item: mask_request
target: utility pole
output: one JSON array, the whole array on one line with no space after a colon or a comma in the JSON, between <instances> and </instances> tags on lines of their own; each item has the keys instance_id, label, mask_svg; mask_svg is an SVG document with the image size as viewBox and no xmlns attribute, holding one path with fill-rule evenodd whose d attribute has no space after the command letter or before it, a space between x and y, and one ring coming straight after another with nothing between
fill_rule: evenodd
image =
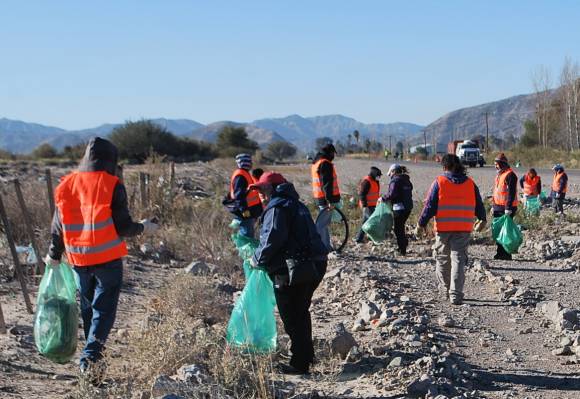
<instances>
[{"instance_id":1,"label":"utility pole","mask_svg":"<svg viewBox=\"0 0 580 399\"><path fill-rule=\"evenodd\" d=\"M486 130L486 154L489 154L489 131L488 116L488 112L485 112Z\"/></svg>"}]
</instances>

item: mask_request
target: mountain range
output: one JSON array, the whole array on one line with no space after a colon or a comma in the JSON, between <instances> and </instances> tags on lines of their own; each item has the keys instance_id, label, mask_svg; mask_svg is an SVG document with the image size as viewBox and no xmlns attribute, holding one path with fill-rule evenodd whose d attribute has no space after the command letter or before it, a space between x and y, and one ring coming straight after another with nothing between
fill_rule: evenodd
<instances>
[{"instance_id":1,"label":"mountain range","mask_svg":"<svg viewBox=\"0 0 580 399\"><path fill-rule=\"evenodd\" d=\"M317 138L326 137L345 142L348 136L358 129L362 138L370 138L388 145L390 139L392 145L401 140L416 144L424 142L423 131L427 133L428 143L437 142L442 145L454 139L466 139L486 132L486 113L490 135L500 137L511 135L518 137L523 133L523 121L534 117L534 94L514 96L497 101L460 109L448 113L425 127L417 124L403 122L366 124L344 115L332 115L305 117L295 114L280 118L266 118L247 123L231 121L220 121L205 125L189 119L174 119L158 118L151 121L178 135L214 143L220 129L228 125L245 127L249 137L264 146L277 141L287 141L306 151L312 149ZM116 127L122 125L107 123L94 128L70 131L56 127L1 118L0 123L0 148L15 153L29 153L41 143L49 143L59 150L68 145L73 145L84 142L94 136L107 136Z\"/></svg>"},{"instance_id":2,"label":"mountain range","mask_svg":"<svg viewBox=\"0 0 580 399\"><path fill-rule=\"evenodd\" d=\"M357 129L363 137L367 137L386 142L387 137L391 135L398 140L417 133L424 127L410 123L393 123L365 124L352 118L340 115L319 116L306 118L298 115L293 115L283 118L262 119L247 123L243 123L232 121L220 121L205 125L189 119L167 119L163 118L151 119L152 122L164 127L169 131L177 135L215 143L219 131L226 125L245 127L249 137L262 146L278 141L289 141L299 148L308 150L312 148L316 139L320 137L330 137L334 140L346 140L348 135ZM104 124L94 128L70 131L61 128L3 118L0 118L0 148L15 153L28 153L42 143L48 143L60 151L66 146L82 143L95 136L107 136L117 127L123 124Z\"/></svg>"}]
</instances>

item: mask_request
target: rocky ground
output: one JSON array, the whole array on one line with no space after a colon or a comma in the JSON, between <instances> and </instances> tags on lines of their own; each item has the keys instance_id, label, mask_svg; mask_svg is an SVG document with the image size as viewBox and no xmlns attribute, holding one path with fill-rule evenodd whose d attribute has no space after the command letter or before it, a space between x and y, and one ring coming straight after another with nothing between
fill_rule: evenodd
<instances>
[{"instance_id":1,"label":"rocky ground","mask_svg":"<svg viewBox=\"0 0 580 399\"><path fill-rule=\"evenodd\" d=\"M580 208L572 200L565 218L554 218L549 210L543 210L540 223L524 232L525 244L511 262L492 260L496 249L487 232L473 236L466 282L466 300L463 306L452 306L438 295L429 238L412 240L407 258L395 256L393 243L349 245L344 253L331 257L328 272L316 294L312 305L313 325L318 361L310 377L274 376L279 397L347 397L512 398L576 398L580 389L580 294L577 289L580 281ZM0 338L0 398L57 398L75 394L78 383L74 364L58 366L36 354L31 334L32 316L25 312L16 282L1 282L0 297L10 332ZM128 335L139 329L149 312L148 300L187 263L157 261L154 253L146 256L135 254L128 259L119 316L110 344L113 358L122 358ZM417 197L422 197L439 170L435 165L410 164ZM341 160L337 163L345 186L353 185L373 161ZM187 174L180 177L183 187L192 197L206 197L207 192L188 177L201 173L197 167L189 165ZM308 189L303 167L280 167L280 171L293 179L305 195ZM490 188L494 173L491 168L470 170L483 191ZM280 358L286 357L287 340L280 329ZM161 397L169 392L155 389L153 397ZM575 173L571 173L572 185L580 182ZM176 375L169 386L180 379ZM229 292L232 301L236 294ZM378 163L386 170L387 164Z\"/></svg>"}]
</instances>

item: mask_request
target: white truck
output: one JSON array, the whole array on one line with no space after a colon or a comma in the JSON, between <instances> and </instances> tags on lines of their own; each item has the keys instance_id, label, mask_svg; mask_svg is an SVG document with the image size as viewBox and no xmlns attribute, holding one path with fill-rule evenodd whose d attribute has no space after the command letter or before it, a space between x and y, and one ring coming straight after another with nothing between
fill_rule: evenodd
<instances>
[{"instance_id":1,"label":"white truck","mask_svg":"<svg viewBox=\"0 0 580 399\"><path fill-rule=\"evenodd\" d=\"M457 155L463 164L468 165L475 168L478 163L480 167L484 167L485 161L480 149L478 142L473 140L457 140L448 143L448 153Z\"/></svg>"}]
</instances>

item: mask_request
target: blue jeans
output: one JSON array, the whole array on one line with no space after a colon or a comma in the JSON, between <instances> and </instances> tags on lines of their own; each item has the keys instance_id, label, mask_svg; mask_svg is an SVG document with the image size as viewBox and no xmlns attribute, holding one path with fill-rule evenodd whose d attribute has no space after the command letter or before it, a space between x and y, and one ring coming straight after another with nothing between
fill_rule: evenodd
<instances>
[{"instance_id":1,"label":"blue jeans","mask_svg":"<svg viewBox=\"0 0 580 399\"><path fill-rule=\"evenodd\" d=\"M123 273L122 263L120 259L102 265L74 268L78 279L80 294L81 315L83 320L83 326L86 343L80 358L81 366L101 359L104 346L115 320L119 295L121 290Z\"/></svg>"},{"instance_id":2,"label":"blue jeans","mask_svg":"<svg viewBox=\"0 0 580 399\"><path fill-rule=\"evenodd\" d=\"M254 218L250 218L248 219L237 219L240 221L239 230L240 234L247 237L255 238L255 220Z\"/></svg>"},{"instance_id":3,"label":"blue jeans","mask_svg":"<svg viewBox=\"0 0 580 399\"><path fill-rule=\"evenodd\" d=\"M318 216L316 220L316 227L319 234L323 243L329 251L333 251L330 241L330 236L328 228L331 222L333 212L324 207L319 207L319 212Z\"/></svg>"}]
</instances>

